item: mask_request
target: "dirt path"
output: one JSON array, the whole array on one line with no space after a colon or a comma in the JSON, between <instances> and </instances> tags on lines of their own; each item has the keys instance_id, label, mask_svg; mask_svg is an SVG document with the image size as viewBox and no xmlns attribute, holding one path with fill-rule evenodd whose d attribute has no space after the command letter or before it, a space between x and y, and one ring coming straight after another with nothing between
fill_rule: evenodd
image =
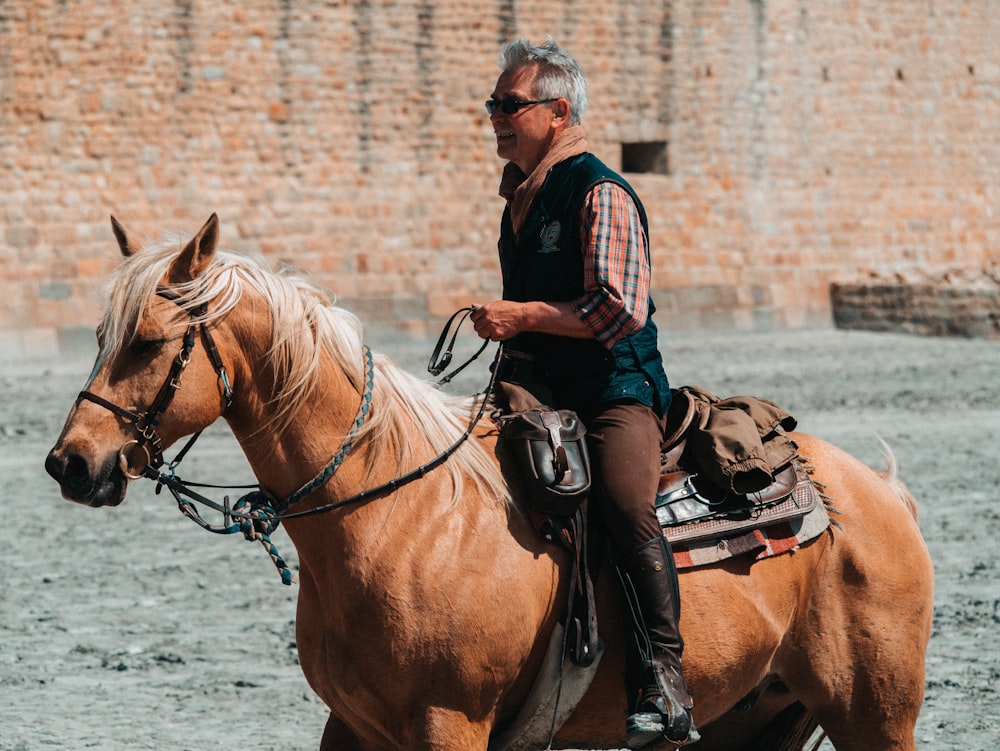
<instances>
[{"instance_id":1,"label":"dirt path","mask_svg":"<svg viewBox=\"0 0 1000 751\"><path fill-rule=\"evenodd\" d=\"M169 497L153 495L151 486L132 488L129 502L115 510L90 510L63 501L41 465L91 364L79 360L0 362L0 491L7 521L0 552L4 580L0 597L0 751L47 749L316 749L327 712L306 686L297 665L293 629L295 588L284 587L260 546L206 534L181 517ZM787 334L665 338L662 345L673 384L700 384L721 395L752 394L775 400L797 415L802 429L826 438L872 465L883 466L878 435L892 445L902 474L921 504L921 525L935 563L937 584L934 630L928 658L927 695L917 734L920 749L994 750L1000 743L1000 655L997 648L1000 613L1000 459L1000 343L824 331ZM250 475L238 449L222 427L208 432L184 466L185 477L224 482L247 481ZM432 344L373 337L372 345L419 373ZM483 386L486 372L478 364L452 387L467 394ZM283 555L295 565L295 551L281 531L275 538Z\"/></svg>"}]
</instances>

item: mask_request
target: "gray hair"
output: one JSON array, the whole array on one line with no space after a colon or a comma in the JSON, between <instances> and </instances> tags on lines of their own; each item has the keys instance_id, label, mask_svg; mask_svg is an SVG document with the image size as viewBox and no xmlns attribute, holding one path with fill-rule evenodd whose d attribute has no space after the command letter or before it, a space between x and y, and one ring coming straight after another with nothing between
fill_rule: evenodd
<instances>
[{"instance_id":1,"label":"gray hair","mask_svg":"<svg viewBox=\"0 0 1000 751\"><path fill-rule=\"evenodd\" d=\"M569 103L569 125L579 124L587 104L586 83L582 70L574 58L550 37L540 46L532 46L529 40L519 39L502 47L498 56L498 63L503 72L513 71L531 65L537 66L538 70L534 83L534 90L531 95L539 99L552 98L565 98Z\"/></svg>"}]
</instances>

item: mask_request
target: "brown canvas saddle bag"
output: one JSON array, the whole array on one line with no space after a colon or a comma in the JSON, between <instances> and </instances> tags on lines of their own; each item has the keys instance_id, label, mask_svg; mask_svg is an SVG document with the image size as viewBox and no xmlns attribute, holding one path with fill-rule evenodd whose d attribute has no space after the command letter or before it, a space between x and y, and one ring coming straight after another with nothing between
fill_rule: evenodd
<instances>
[{"instance_id":1,"label":"brown canvas saddle bag","mask_svg":"<svg viewBox=\"0 0 1000 751\"><path fill-rule=\"evenodd\" d=\"M673 391L671 407L667 416L664 442L661 446L661 474L655 504L659 521L670 542L692 542L720 538L803 516L814 508L819 498L801 464L796 443L786 432L796 428L796 419L773 402L744 396L721 399L699 387L686 387Z\"/></svg>"}]
</instances>

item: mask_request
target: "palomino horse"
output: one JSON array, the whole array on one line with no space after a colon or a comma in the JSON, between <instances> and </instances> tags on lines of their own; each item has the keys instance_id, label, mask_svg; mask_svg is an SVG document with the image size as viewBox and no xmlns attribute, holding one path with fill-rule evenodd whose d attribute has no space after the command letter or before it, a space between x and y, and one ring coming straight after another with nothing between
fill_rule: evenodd
<instances>
[{"instance_id":1,"label":"palomino horse","mask_svg":"<svg viewBox=\"0 0 1000 751\"><path fill-rule=\"evenodd\" d=\"M300 556L297 639L303 674L331 711L320 748L341 751L486 751L493 731L505 728L526 698L562 609L568 573L567 555L537 534L497 464L495 435L486 423L448 459L410 483L310 517L292 514L344 500L430 461L454 443L475 415L474 400L449 397L378 356L369 367L359 321L293 275L274 273L259 261L217 250L218 222L214 215L186 246L164 244L140 250L116 221L111 220L125 259L113 279L99 337L98 363L45 464L68 499L94 507L122 503L128 482L159 461L163 448L223 417L229 423L268 498L300 501L281 518ZM803 749L816 722L839 751L913 750L914 730L924 691L924 661L932 614L932 569L911 498L892 471L880 474L816 437L794 435L837 512L830 530L794 552L754 562L736 558L681 574L686 671L704 749ZM551 743L554 748L620 748L626 700L622 684L624 625L614 587L604 586L598 595L606 652L588 692Z\"/></svg>"}]
</instances>

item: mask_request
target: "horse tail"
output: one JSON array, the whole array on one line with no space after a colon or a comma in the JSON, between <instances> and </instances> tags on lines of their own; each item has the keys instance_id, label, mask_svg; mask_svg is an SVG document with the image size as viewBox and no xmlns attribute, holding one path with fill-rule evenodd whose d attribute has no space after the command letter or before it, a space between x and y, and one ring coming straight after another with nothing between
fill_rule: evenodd
<instances>
[{"instance_id":1,"label":"horse tail","mask_svg":"<svg viewBox=\"0 0 1000 751\"><path fill-rule=\"evenodd\" d=\"M905 484L898 476L898 466L893 452L889 446L882 438L878 437L883 449L883 455L887 463L887 469L877 472L887 483L904 504L914 520L918 521L918 508L916 500Z\"/></svg>"}]
</instances>

